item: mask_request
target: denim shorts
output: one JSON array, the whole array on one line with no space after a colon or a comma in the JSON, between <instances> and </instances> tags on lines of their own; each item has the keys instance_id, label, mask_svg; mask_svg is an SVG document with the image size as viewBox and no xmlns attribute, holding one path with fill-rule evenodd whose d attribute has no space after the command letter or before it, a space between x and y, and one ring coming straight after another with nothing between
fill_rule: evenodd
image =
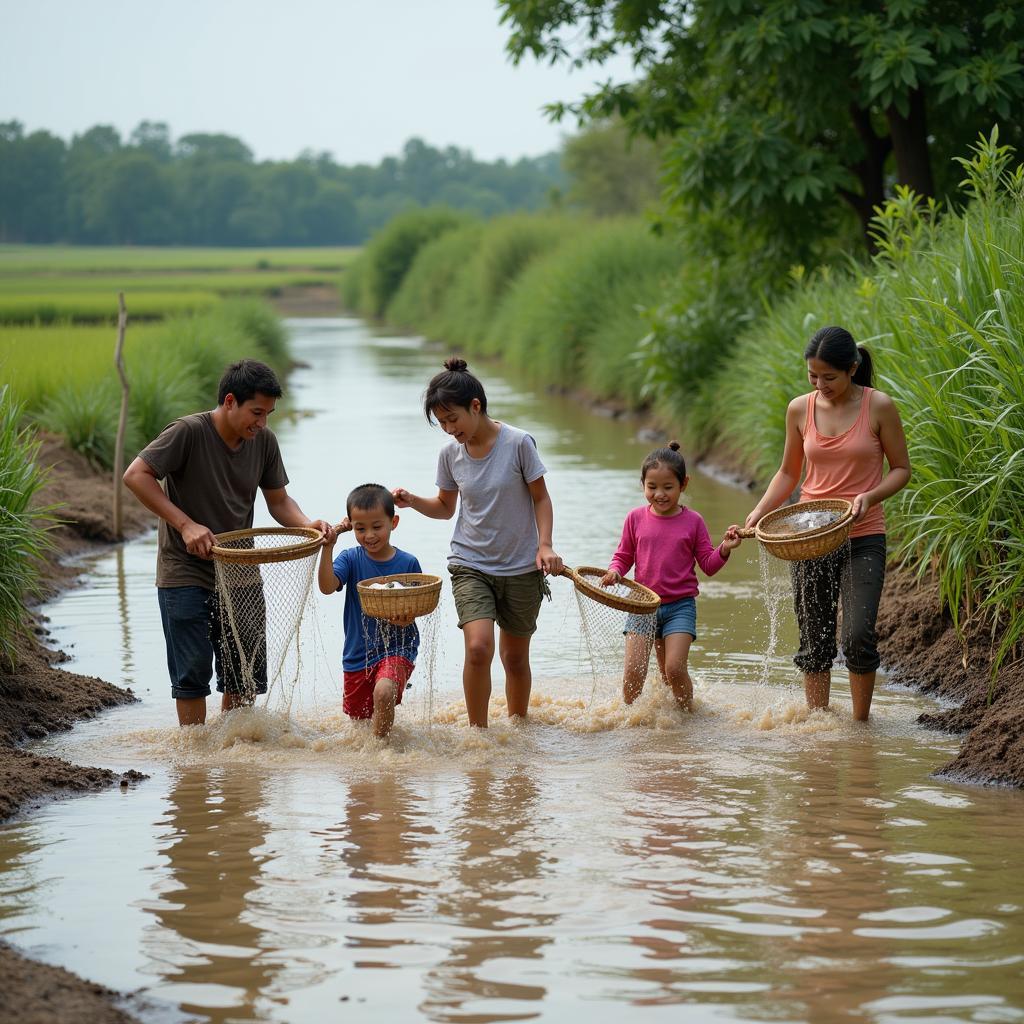
<instances>
[{"instance_id":1,"label":"denim shorts","mask_svg":"<svg viewBox=\"0 0 1024 1024\"><path fill-rule=\"evenodd\" d=\"M261 623L252 627L263 632L262 642L255 645L258 652L252 667L254 686L246 686L236 647L233 643L222 644L219 608L216 593L199 586L158 587L158 598L165 641L172 696L176 699L204 698L211 693L210 682L215 669L217 678L217 690L251 697L267 692L265 625Z\"/></svg>"},{"instance_id":2,"label":"denim shorts","mask_svg":"<svg viewBox=\"0 0 1024 1024\"><path fill-rule=\"evenodd\" d=\"M689 633L696 641L696 599L690 596L660 605L656 615L655 638L659 639L675 633ZM649 627L645 627L646 616L631 615L627 617L624 633L647 633Z\"/></svg>"}]
</instances>

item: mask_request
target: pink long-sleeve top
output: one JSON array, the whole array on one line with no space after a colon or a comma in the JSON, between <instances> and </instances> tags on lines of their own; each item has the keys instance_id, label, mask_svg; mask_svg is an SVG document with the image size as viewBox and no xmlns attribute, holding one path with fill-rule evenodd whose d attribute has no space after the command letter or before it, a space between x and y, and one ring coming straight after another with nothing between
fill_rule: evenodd
<instances>
[{"instance_id":1,"label":"pink long-sleeve top","mask_svg":"<svg viewBox=\"0 0 1024 1024\"><path fill-rule=\"evenodd\" d=\"M658 515L645 505L630 511L625 521L619 546L608 567L623 576L635 565L634 579L653 590L666 602L697 595L699 590L695 568L697 564L708 577L715 575L726 562L719 549L713 545L703 518L690 508L682 507L678 515L666 517Z\"/></svg>"}]
</instances>

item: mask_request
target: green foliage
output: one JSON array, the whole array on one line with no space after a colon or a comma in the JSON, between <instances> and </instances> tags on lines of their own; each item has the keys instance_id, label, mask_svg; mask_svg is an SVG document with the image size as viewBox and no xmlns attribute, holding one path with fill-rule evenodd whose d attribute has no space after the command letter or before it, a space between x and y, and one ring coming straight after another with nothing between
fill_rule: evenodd
<instances>
[{"instance_id":1,"label":"green foliage","mask_svg":"<svg viewBox=\"0 0 1024 1024\"><path fill-rule=\"evenodd\" d=\"M492 319L506 292L519 275L535 258L559 244L580 229L580 222L557 216L515 215L492 220L484 225L471 225L435 240L420 251L386 315L390 322L415 327L430 336L471 351L481 351L488 334Z\"/></svg>"},{"instance_id":2,"label":"green foliage","mask_svg":"<svg viewBox=\"0 0 1024 1024\"><path fill-rule=\"evenodd\" d=\"M261 358L283 374L290 362L285 331L272 313L255 300L236 300L203 314L173 318L157 326L129 326L124 355L130 386L128 453L134 452L151 440L168 421L215 400L217 384L227 364L244 357ZM64 436L68 444L100 466L111 465L121 393L112 362L113 336L109 328L65 327L0 327L0 369L26 412L39 426Z\"/></svg>"},{"instance_id":3,"label":"green foliage","mask_svg":"<svg viewBox=\"0 0 1024 1024\"><path fill-rule=\"evenodd\" d=\"M1024 122L1016 115L1024 99L1024 7L1004 0L943 4L912 0L884 4L861 0L839 5L820 0L766 4L761 0L672 0L654 5L645 0L598 0L582 5L553 0L501 0L502 19L510 31L508 49L516 61L527 55L580 67L626 53L639 73L633 82L607 81L578 105L552 104L549 109L556 118L571 112L585 120L619 116L635 131L671 139L666 165L667 197L678 221L685 224L697 211L727 211L760 237L774 239L789 261L817 262L816 239L847 230L850 207L866 233L874 207L884 200L890 175L925 196L953 194L956 179L947 172L950 158L998 116L1018 144L1024 136Z\"/></svg>"},{"instance_id":4,"label":"green foliage","mask_svg":"<svg viewBox=\"0 0 1024 1024\"><path fill-rule=\"evenodd\" d=\"M36 462L38 445L32 432L20 426L21 410L12 400L8 386L0 387L0 657L13 665L17 634L24 624L25 600L37 593L39 561L50 548L46 530L52 522L52 509L35 508L35 498L45 479Z\"/></svg>"},{"instance_id":5,"label":"green foliage","mask_svg":"<svg viewBox=\"0 0 1024 1024\"><path fill-rule=\"evenodd\" d=\"M619 118L588 125L578 134L566 140L562 160L570 182L566 196L567 202L599 217L638 215L657 204L660 196L660 181L661 147L646 136L640 135L631 136L628 128Z\"/></svg>"},{"instance_id":6,"label":"green foliage","mask_svg":"<svg viewBox=\"0 0 1024 1024\"><path fill-rule=\"evenodd\" d=\"M99 125L66 142L43 130L26 135L20 122L0 122L0 242L69 242L100 244L165 245L355 245L406 209L443 205L481 216L545 207L550 192L564 184L557 154L484 164L457 147L433 148L419 139L408 140L399 156L385 157L377 166L338 166L329 154L304 153L292 161L254 163L251 151L241 141L224 134L191 133L174 142L167 124L143 121L125 142L114 128Z\"/></svg>"},{"instance_id":7,"label":"green foliage","mask_svg":"<svg viewBox=\"0 0 1024 1024\"><path fill-rule=\"evenodd\" d=\"M905 192L893 200L874 222L880 253L867 276L862 271L822 272L798 281L790 294L743 334L715 383L719 399L715 422L722 438L743 453L763 480L776 469L783 445L785 408L791 397L808 389L801 353L809 333L828 323L842 323L873 352L879 387L896 400L906 428L913 472L911 484L885 505L895 555L920 572L936 570L943 598L960 626L972 618L992 625L996 666L1024 645L1024 304L1024 203L1020 169L1010 169L1008 152L993 138L980 140L965 166L965 189L977 199L961 214L936 225L929 204Z\"/></svg>"},{"instance_id":8,"label":"green foliage","mask_svg":"<svg viewBox=\"0 0 1024 1024\"><path fill-rule=\"evenodd\" d=\"M359 293L355 308L365 315L377 318L382 316L401 285L420 248L436 238L468 222L467 216L445 208L412 210L393 219L369 242L357 261Z\"/></svg>"},{"instance_id":9,"label":"green foliage","mask_svg":"<svg viewBox=\"0 0 1024 1024\"><path fill-rule=\"evenodd\" d=\"M483 349L498 354L549 386L561 389L587 389L599 397L621 397L634 407L642 404L639 384L643 374L632 355L646 330L637 307L650 300L678 268L682 258L678 249L636 221L598 223L574 234L567 241L531 262L510 287L495 315ZM618 376L621 385L610 390L609 383Z\"/></svg>"}]
</instances>

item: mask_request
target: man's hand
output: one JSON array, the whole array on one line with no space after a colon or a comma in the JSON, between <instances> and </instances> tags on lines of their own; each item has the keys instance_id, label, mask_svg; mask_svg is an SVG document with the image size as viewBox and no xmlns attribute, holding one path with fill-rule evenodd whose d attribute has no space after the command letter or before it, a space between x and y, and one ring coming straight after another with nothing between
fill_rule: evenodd
<instances>
[{"instance_id":1,"label":"man's hand","mask_svg":"<svg viewBox=\"0 0 1024 1024\"><path fill-rule=\"evenodd\" d=\"M210 552L216 541L215 535L206 527L191 520L182 528L181 535L189 554L206 559L210 559Z\"/></svg>"},{"instance_id":2,"label":"man's hand","mask_svg":"<svg viewBox=\"0 0 1024 1024\"><path fill-rule=\"evenodd\" d=\"M403 488L399 487L392 490L392 495L396 506L400 508L408 508L412 506L415 496Z\"/></svg>"}]
</instances>

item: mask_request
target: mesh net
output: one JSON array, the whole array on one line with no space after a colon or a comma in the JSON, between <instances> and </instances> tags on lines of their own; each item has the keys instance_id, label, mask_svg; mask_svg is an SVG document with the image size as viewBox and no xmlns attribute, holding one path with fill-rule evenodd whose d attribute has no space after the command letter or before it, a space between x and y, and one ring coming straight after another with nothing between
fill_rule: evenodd
<instances>
[{"instance_id":1,"label":"mesh net","mask_svg":"<svg viewBox=\"0 0 1024 1024\"><path fill-rule=\"evenodd\" d=\"M628 640L630 657L649 656L655 640L656 610L643 613L631 613L614 608L597 600L590 592L577 587L575 593L581 624L580 644L582 657L588 663L595 692L601 682L621 681L626 665ZM635 593L626 584L620 583L602 589L609 597L628 600L635 597ZM595 584L600 576L588 580Z\"/></svg>"},{"instance_id":2,"label":"mesh net","mask_svg":"<svg viewBox=\"0 0 1024 1024\"><path fill-rule=\"evenodd\" d=\"M255 529L219 541L214 556L216 585L213 624L218 674L228 692L239 694L250 703L258 696L278 688L290 695L299 679L303 661L302 623L310 604L319 547L305 531Z\"/></svg>"}]
</instances>

